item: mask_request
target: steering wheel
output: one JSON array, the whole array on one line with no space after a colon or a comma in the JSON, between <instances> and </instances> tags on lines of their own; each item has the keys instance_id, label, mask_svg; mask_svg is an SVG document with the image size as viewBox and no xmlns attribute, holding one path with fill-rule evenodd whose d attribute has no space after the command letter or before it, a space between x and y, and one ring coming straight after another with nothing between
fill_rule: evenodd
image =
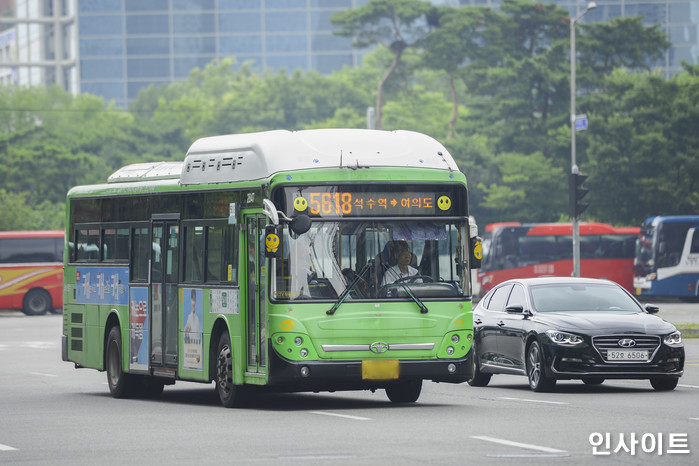
<instances>
[{"instance_id":1,"label":"steering wheel","mask_svg":"<svg viewBox=\"0 0 699 466\"><path fill-rule=\"evenodd\" d=\"M431 276L425 275L413 275L411 276L403 277L396 280L392 283L399 283L404 282L413 283L417 281L418 280L422 280L423 283L427 283L434 282L434 280Z\"/></svg>"}]
</instances>

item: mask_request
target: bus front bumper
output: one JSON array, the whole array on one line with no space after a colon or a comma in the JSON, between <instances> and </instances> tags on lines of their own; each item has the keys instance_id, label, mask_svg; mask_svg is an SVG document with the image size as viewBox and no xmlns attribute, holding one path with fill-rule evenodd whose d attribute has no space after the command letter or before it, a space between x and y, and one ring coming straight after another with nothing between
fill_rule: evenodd
<instances>
[{"instance_id":1,"label":"bus front bumper","mask_svg":"<svg viewBox=\"0 0 699 466\"><path fill-rule=\"evenodd\" d=\"M335 361L305 361L301 362L291 361L280 356L270 345L270 361L268 381L271 387L280 391L324 391L361 390L383 388L397 381L421 379L447 383L464 383L472 376L472 350L462 359L398 360L398 378L382 379L375 379L363 378L363 360Z\"/></svg>"}]
</instances>

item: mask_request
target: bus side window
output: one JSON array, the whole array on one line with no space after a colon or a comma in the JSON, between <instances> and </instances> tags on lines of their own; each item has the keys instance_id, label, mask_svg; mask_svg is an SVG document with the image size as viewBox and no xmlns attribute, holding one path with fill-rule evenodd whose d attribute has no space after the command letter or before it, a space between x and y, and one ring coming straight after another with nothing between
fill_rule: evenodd
<instances>
[{"instance_id":1,"label":"bus side window","mask_svg":"<svg viewBox=\"0 0 699 466\"><path fill-rule=\"evenodd\" d=\"M76 257L76 262L97 262L100 257L99 249L100 237L99 239L100 233L99 229L91 229L80 229L76 231L76 242L77 246Z\"/></svg>"},{"instance_id":2,"label":"bus side window","mask_svg":"<svg viewBox=\"0 0 699 466\"><path fill-rule=\"evenodd\" d=\"M223 266L224 262L223 239L224 227L211 225L207 227L206 280L208 282L218 282L223 281L222 278L227 276L227 270L224 276Z\"/></svg>"},{"instance_id":3,"label":"bus side window","mask_svg":"<svg viewBox=\"0 0 699 466\"><path fill-rule=\"evenodd\" d=\"M148 278L148 263L151 253L151 243L149 231L149 228L145 227L140 227L138 228L132 228L133 239L132 244L133 245L132 250L131 264L132 268L131 273L131 281L146 281Z\"/></svg>"},{"instance_id":4,"label":"bus side window","mask_svg":"<svg viewBox=\"0 0 699 466\"><path fill-rule=\"evenodd\" d=\"M204 262L205 258L204 239L204 227L199 225L187 225L184 229L184 244L185 248L184 275L185 282L202 282L204 279Z\"/></svg>"}]
</instances>

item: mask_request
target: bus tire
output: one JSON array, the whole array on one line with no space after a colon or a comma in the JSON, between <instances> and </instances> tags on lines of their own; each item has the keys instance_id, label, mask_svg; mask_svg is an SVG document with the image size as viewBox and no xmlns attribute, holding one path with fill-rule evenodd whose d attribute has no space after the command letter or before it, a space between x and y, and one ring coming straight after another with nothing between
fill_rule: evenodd
<instances>
[{"instance_id":1,"label":"bus tire","mask_svg":"<svg viewBox=\"0 0 699 466\"><path fill-rule=\"evenodd\" d=\"M43 315L51 309L52 309L52 302L51 297L47 291L37 288L29 291L25 296L23 300L23 306L22 310L26 315L31 316Z\"/></svg>"},{"instance_id":2,"label":"bus tire","mask_svg":"<svg viewBox=\"0 0 699 466\"><path fill-rule=\"evenodd\" d=\"M393 383L385 388L386 394L391 402L398 403L411 403L417 401L420 395L422 386L422 382L421 378L416 380L410 380Z\"/></svg>"},{"instance_id":3,"label":"bus tire","mask_svg":"<svg viewBox=\"0 0 699 466\"><path fill-rule=\"evenodd\" d=\"M144 397L147 398L154 399L162 397L163 392L165 383L161 378L150 376L143 376L143 385L142 392Z\"/></svg>"},{"instance_id":4,"label":"bus tire","mask_svg":"<svg viewBox=\"0 0 699 466\"><path fill-rule=\"evenodd\" d=\"M111 395L115 398L129 398L134 396L137 392L139 379L135 375L123 372L122 365L122 344L120 331L118 326L113 326L108 335L105 350L105 363L108 383Z\"/></svg>"},{"instance_id":5,"label":"bus tire","mask_svg":"<svg viewBox=\"0 0 699 466\"><path fill-rule=\"evenodd\" d=\"M221 403L226 408L238 407L242 406L243 386L236 386L233 381L232 347L229 335L227 329L220 335L216 353L216 364L215 387Z\"/></svg>"}]
</instances>

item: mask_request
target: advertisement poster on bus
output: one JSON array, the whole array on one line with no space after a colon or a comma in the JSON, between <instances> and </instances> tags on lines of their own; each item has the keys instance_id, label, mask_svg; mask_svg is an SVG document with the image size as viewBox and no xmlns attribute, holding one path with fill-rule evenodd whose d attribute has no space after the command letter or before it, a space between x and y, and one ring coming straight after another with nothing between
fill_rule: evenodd
<instances>
[{"instance_id":1,"label":"advertisement poster on bus","mask_svg":"<svg viewBox=\"0 0 699 466\"><path fill-rule=\"evenodd\" d=\"M203 370L202 353L202 328L201 324L203 317L203 293L201 289L193 289L183 288L180 292L180 309L182 310L183 334L183 368L188 369L199 370Z\"/></svg>"},{"instance_id":2,"label":"advertisement poster on bus","mask_svg":"<svg viewBox=\"0 0 699 466\"><path fill-rule=\"evenodd\" d=\"M132 287L130 290L130 364L129 366L131 370L148 370L148 343L149 339L148 304L148 287Z\"/></svg>"},{"instance_id":3,"label":"advertisement poster on bus","mask_svg":"<svg viewBox=\"0 0 699 466\"><path fill-rule=\"evenodd\" d=\"M78 267L76 270L76 303L81 304L127 305L129 298L128 294L129 272L128 267Z\"/></svg>"},{"instance_id":4,"label":"advertisement poster on bus","mask_svg":"<svg viewBox=\"0 0 699 466\"><path fill-rule=\"evenodd\" d=\"M210 313L215 314L240 314L238 303L238 289L212 289L210 292Z\"/></svg>"}]
</instances>

